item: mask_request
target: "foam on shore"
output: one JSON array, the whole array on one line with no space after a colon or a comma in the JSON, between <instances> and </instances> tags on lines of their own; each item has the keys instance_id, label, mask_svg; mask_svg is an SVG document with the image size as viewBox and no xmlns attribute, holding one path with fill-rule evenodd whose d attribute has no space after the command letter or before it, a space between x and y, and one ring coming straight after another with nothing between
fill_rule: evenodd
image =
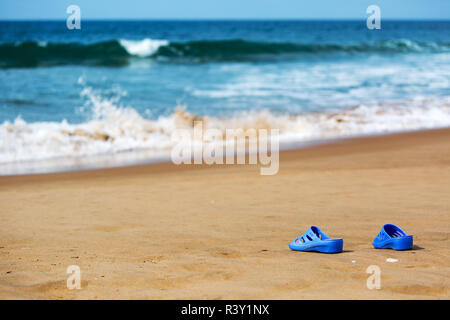
<instances>
[{"instance_id":1,"label":"foam on shore","mask_svg":"<svg viewBox=\"0 0 450 320\"><path fill-rule=\"evenodd\" d=\"M101 166L119 165L133 163L137 161L152 161L156 159L169 158L173 145L172 134L178 129L192 129L194 121L202 120L204 129L215 128L225 133L225 129L280 129L280 146L284 148L297 144L336 138L446 127L450 127L450 99L432 99L418 98L410 100L375 103L335 110L295 114L276 114L267 110L247 112L243 112L227 118L197 116L178 108L173 114L155 119L147 119L131 107L124 107L116 105L115 101L102 98L87 87L83 92L92 106L92 119L79 125L66 122L41 122L27 123L19 117L13 122L5 122L0 125L0 175L38 171L43 165L48 172L62 165L66 170L75 167L82 167L86 164Z\"/></svg>"}]
</instances>

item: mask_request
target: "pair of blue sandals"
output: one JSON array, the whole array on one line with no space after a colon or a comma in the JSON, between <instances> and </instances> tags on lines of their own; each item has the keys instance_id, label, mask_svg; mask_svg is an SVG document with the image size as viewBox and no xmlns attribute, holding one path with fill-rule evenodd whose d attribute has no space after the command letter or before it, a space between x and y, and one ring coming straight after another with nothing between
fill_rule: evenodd
<instances>
[{"instance_id":1,"label":"pair of blue sandals","mask_svg":"<svg viewBox=\"0 0 450 320\"><path fill-rule=\"evenodd\" d=\"M311 226L307 232L296 238L289 244L289 248L296 251L313 251L325 253L337 253L342 252L343 246L343 239L333 239L329 237L316 226ZM406 250L411 249L413 245L413 236L408 234L396 225L390 224L385 224L372 242L372 245L377 249L383 249Z\"/></svg>"}]
</instances>

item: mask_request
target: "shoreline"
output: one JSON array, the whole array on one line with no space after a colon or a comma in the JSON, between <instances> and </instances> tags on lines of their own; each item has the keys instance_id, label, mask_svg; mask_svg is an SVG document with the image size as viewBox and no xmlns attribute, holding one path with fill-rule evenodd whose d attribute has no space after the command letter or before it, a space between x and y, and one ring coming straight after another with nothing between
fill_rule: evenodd
<instances>
[{"instance_id":1,"label":"shoreline","mask_svg":"<svg viewBox=\"0 0 450 320\"><path fill-rule=\"evenodd\" d=\"M115 164L111 163L104 166L98 164L86 165L81 165L78 167L63 169L49 169L45 171L6 174L0 175L0 179L7 177L34 176L73 173L86 171L111 170L123 168L160 165L171 165L171 161L169 156L160 156L153 159L129 161L125 163L119 163ZM280 146L280 154L300 150L315 148L321 146L326 146L344 143L351 143L363 139L368 139L382 137L387 137L408 134L432 132L435 131L450 130L449 126L443 128L423 129L411 130L399 132L377 133L359 135L355 135L347 137L340 137L305 141L288 143L284 146ZM41 164L51 162L67 161L75 162L79 162L79 158L72 158L68 159L62 158L53 158L36 161L27 161L24 163ZM88 156L91 160L105 158L113 156L117 156L117 154L101 154ZM210 165L203 163L199 165L192 164L189 166L200 167L213 167L218 165ZM23 163L0 164L1 165L16 165L24 164ZM119 155L131 156L131 154L124 153ZM245 152L247 158L249 152ZM137 153L140 151L133 151ZM246 163L245 165L250 165ZM180 165L184 167L185 165Z\"/></svg>"},{"instance_id":2,"label":"shoreline","mask_svg":"<svg viewBox=\"0 0 450 320\"><path fill-rule=\"evenodd\" d=\"M450 128L346 139L331 143L280 152L279 174L261 177L258 165L179 165L165 163L48 174L0 176L0 299L449 299L450 283L446 280L450 269L449 246ZM332 255L289 251L288 243L312 225L318 226L332 238L344 238L344 252ZM384 223L395 223L414 236L414 249L409 251L377 250L372 248L371 242ZM82 271L81 290L68 290L66 269L77 264ZM366 268L371 265L380 266L381 274L381 290L368 290ZM388 258L398 259L393 264Z\"/></svg>"}]
</instances>

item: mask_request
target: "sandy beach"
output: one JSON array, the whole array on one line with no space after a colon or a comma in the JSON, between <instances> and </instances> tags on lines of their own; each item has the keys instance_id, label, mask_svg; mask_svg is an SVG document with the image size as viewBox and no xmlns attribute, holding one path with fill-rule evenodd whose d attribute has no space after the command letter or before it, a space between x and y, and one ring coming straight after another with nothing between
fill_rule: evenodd
<instances>
[{"instance_id":1,"label":"sandy beach","mask_svg":"<svg viewBox=\"0 0 450 320\"><path fill-rule=\"evenodd\" d=\"M281 153L279 173L273 176L260 176L258 166L176 166L172 164L158 164L79 172L38 175L0 177L0 299L448 299L450 284L450 129L352 139ZM293 252L287 247L290 241L307 230L312 225L317 225L330 236L344 238L344 253L334 254ZM375 250L370 243L385 222L397 224L414 237L414 251ZM367 267L377 264L381 271L381 289L372 291L366 287ZM81 290L68 290L66 268L75 264L81 268ZM386 262L389 257L398 262Z\"/></svg>"}]
</instances>

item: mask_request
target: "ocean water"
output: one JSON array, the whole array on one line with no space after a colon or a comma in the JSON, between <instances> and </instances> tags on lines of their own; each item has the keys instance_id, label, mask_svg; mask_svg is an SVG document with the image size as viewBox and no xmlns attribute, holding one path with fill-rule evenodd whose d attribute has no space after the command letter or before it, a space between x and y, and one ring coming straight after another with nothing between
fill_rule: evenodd
<instances>
[{"instance_id":1,"label":"ocean water","mask_svg":"<svg viewBox=\"0 0 450 320\"><path fill-rule=\"evenodd\" d=\"M67 30L65 21L0 22L0 174L40 172L118 165L167 159L174 143L170 137L177 128L191 127L193 119L202 118L206 127L225 128L279 128L282 147L326 139L450 126L450 21L382 21L382 30L368 30L364 21L82 21L82 30Z\"/></svg>"}]
</instances>

